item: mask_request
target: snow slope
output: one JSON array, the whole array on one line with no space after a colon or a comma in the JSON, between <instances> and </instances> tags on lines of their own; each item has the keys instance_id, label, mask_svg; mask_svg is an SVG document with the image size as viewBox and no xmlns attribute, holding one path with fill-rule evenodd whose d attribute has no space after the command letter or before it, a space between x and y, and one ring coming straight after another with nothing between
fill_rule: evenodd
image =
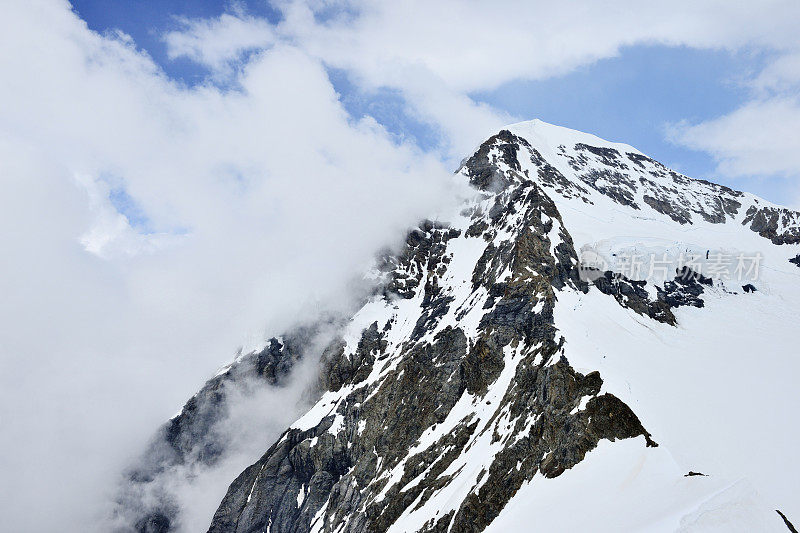
<instances>
[{"instance_id":1,"label":"snow slope","mask_svg":"<svg viewBox=\"0 0 800 533\"><path fill-rule=\"evenodd\" d=\"M560 293L555 322L567 340L564 354L577 369L598 369L605 380L604 389L627 401L662 446L656 451L640 449L629 444L599 447L586 461L551 482L565 496L581 489L588 494L602 492L601 487L616 488L613 498L601 500L596 512L624 521L608 521L609 530L705 531L710 530L738 531L785 530L782 520L763 503L764 498L789 516L800 516L800 457L797 452L799 399L796 378L800 373L797 318L800 311L800 270L788 260L800 253L800 245L776 245L741 224L750 205L778 207L745 192L739 214L717 225L699 218L684 226L640 202L641 210L634 210L590 189L588 196L597 208L588 209L583 200L552 194L577 249L585 245L603 249L608 256L621 249L647 250L657 254L677 250L719 250L759 252L764 255L756 293L731 295L720 287L742 294L741 285L732 280L719 283L705 300L705 308L682 307L675 311L679 326L658 323L612 303L602 293ZM640 154L631 147L539 121L511 125L508 130L526 139L571 181L580 182L576 171L567 164L577 142ZM514 499L492 526L507 531L510 524L527 524L558 499L548 485L532 483ZM703 522L691 515L711 504L731 507L729 521ZM613 468L617 478L607 479L604 468L610 470L612 465L637 465L630 478L619 478L621 468ZM664 513L664 522L635 521L625 510L637 509L647 517ZM759 517L766 508L770 519L764 522L741 520L751 510ZM580 513L564 513L582 524L593 515L584 507ZM564 523L550 525L542 530L575 530ZM666 504L688 494L697 494L686 503ZM681 477L690 470L706 473L709 477ZM688 190L703 191L704 183L693 182ZM677 194L670 201L681 202Z\"/></svg>"}]
</instances>

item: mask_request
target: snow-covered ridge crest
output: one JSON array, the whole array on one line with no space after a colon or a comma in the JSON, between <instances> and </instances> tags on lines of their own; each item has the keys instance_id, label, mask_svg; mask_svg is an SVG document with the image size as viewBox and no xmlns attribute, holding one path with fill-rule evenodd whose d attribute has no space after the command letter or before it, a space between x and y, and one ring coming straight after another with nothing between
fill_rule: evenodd
<instances>
[{"instance_id":1,"label":"snow-covered ridge crest","mask_svg":"<svg viewBox=\"0 0 800 533\"><path fill-rule=\"evenodd\" d=\"M507 125L503 128L518 136L527 140L533 145L540 149L547 149L551 153L556 153L559 146L573 146L577 144L584 144L597 147L605 147L615 149L622 153L644 154L632 146L624 143L608 141L592 134L548 123L539 119L535 119Z\"/></svg>"},{"instance_id":2,"label":"snow-covered ridge crest","mask_svg":"<svg viewBox=\"0 0 800 533\"><path fill-rule=\"evenodd\" d=\"M490 181L530 179L545 187L559 206L578 200L599 206L598 212L615 212L622 206L635 211L638 218L660 220L669 219L682 225L705 223L715 224L734 223L746 225L752 230L778 244L800 244L800 213L767 201L756 196L703 180L690 178L670 169L627 144L609 142L593 135L534 120L508 126L492 137L472 156L474 169L476 156L484 159L484 166L478 169L485 174L487 164L493 167ZM471 181L480 188L489 187L487 176L470 175ZM571 204L572 209L582 209Z\"/></svg>"}]
</instances>

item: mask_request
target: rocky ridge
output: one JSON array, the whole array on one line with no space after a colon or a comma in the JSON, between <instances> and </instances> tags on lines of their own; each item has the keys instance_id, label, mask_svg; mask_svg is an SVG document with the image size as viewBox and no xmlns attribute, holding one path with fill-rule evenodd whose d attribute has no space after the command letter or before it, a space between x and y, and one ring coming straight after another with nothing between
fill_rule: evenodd
<instances>
[{"instance_id":1,"label":"rocky ridge","mask_svg":"<svg viewBox=\"0 0 800 533\"><path fill-rule=\"evenodd\" d=\"M406 251L397 259L385 292L359 313L374 320L356 341L333 343L323 356L326 393L314 408L233 483L215 516L210 531L385 531L414 515L421 531L470 531L485 528L523 482L538 473L554 478L578 462L602 439L643 437L643 444L656 445L633 412L612 394L600 394L602 379L598 373L580 374L559 354L563 341L553 323L552 306L558 289L589 290L577 275L577 254L555 206L535 182L525 179L483 181L480 165L467 163L464 171L485 194L481 201L467 209L453 226L426 224L408 236ZM451 491L461 503L448 510L433 502ZM469 278L461 277L464 267L472 267ZM426 506L439 508L439 516L430 513Z\"/></svg>"},{"instance_id":2,"label":"rocky ridge","mask_svg":"<svg viewBox=\"0 0 800 533\"><path fill-rule=\"evenodd\" d=\"M674 327L679 323L673 310L683 306L704 307L703 293L715 289L715 281L689 269L676 270L674 278L655 284L606 271L588 282L579 275L579 254L561 211L574 205L611 205L680 226L738 224L777 245L800 243L800 215L729 188L680 175L627 146L603 142L541 142L529 122L499 132L483 143L458 171L478 191L475 200L443 222L428 221L409 233L401 253L383 258L376 267L383 279L380 289L323 350L316 404L234 480L213 518L209 532L412 531L480 531L486 529L523 484L559 476L583 460L600 441L639 438L644 449L658 444L628 404L603 389L603 378L598 371L576 371L564 355L565 338L553 316L561 292L585 294L595 290L642 317ZM210 382L163 431L151 453L168 461L213 461L219 451L204 441L212 421L224 413L224 402L218 396L221 383L241 373L261 375L267 383L277 384L303 352L301 343L273 339L261 352L248 354ZM137 522L138 531L169 531L176 522L169 506ZM135 481L147 482L157 476L150 472L132 474ZM169 453L155 451L166 442Z\"/></svg>"}]
</instances>

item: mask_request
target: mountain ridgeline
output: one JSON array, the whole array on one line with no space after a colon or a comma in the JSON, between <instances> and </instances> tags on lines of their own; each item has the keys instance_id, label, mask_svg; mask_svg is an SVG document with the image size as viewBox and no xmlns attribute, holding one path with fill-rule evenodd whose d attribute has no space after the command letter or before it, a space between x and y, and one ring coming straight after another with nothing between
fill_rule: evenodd
<instances>
[{"instance_id":1,"label":"mountain ridgeline","mask_svg":"<svg viewBox=\"0 0 800 533\"><path fill-rule=\"evenodd\" d=\"M608 263L583 276L582 256L589 245L613 262L633 247L671 254L678 249L708 255L714 249L754 252L763 248L770 261L794 276L800 243L800 214L730 188L680 175L631 147L536 121L509 126L488 139L457 170L475 188L475 196L454 213L446 213L411 230L400 253L382 257L373 269L381 283L371 298L348 320L321 319L267 342L263 349L243 355L206 384L158 434L140 464L129 471L119 504L131 530L150 533L182 530L181 504L170 494L167 479L176 465L197 464L208 470L226 453L226 438L214 430L230 409L231 388L246 379L262 387L279 387L301 360L318 358L317 377L308 390L309 409L272 442L263 442L263 454L232 480L209 525L208 532L477 532L487 530L525 490L543 490L581 464L627 441L645 458L663 448L660 419L648 409L640 410L635 394L617 384L622 372L609 366L614 384L605 384L605 356L585 357L578 347L596 331L576 314L594 304L623 327L653 331L652 343L680 332L709 305L741 306L751 296L743 281L704 275L699 267L670 268L661 278L616 271ZM676 477L682 483L706 484L700 476ZM698 495L693 510L721 488ZM747 278L753 292L773 288ZM675 522L682 525L689 515L681 510ZM534 520L520 531L536 530Z\"/></svg>"}]
</instances>

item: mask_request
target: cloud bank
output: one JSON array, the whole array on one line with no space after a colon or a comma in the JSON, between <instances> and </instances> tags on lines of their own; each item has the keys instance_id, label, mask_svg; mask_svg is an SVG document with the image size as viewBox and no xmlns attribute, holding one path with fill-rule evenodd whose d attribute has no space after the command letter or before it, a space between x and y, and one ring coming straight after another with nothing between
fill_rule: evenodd
<instances>
[{"instance_id":1,"label":"cloud bank","mask_svg":"<svg viewBox=\"0 0 800 533\"><path fill-rule=\"evenodd\" d=\"M538 79L563 74L638 44L767 51L774 56L766 69L751 78L753 99L730 114L705 123L674 126L675 141L716 155L723 173L800 175L792 134L800 127L796 28L800 7L796 1L744 2L540 2L464 3L280 2L283 19L275 25L236 9L215 19L182 19L180 29L164 35L169 57L190 59L210 69L208 81L188 88L173 81L123 33L101 35L89 30L64 0L33 0L10 5L0 21L0 241L3 253L0 263L0 423L1 504L5 528L24 531L93 530L121 470L161 423L247 338L254 344L322 308L347 307L354 279L375 252L420 218L430 215L458 197L459 188L450 181L454 164L496 127L519 118L476 101L472 95L516 79ZM372 117L349 117L327 76L330 68L344 70L364 92L390 88L402 96L406 113L439 132L442 144L429 153L392 137Z\"/></svg>"},{"instance_id":2,"label":"cloud bank","mask_svg":"<svg viewBox=\"0 0 800 533\"><path fill-rule=\"evenodd\" d=\"M285 43L258 54L241 67L236 91L207 85L188 89L172 82L124 36L93 34L65 2L39 1L15 5L2 19L0 110L0 244L4 253L0 266L0 344L1 496L4 527L16 531L92 531L113 486L128 460L141 450L155 429L249 338L255 343L320 309L348 305L353 281L379 248L402 236L406 228L455 198L451 169L410 144L398 144L370 118L353 119L344 111L320 61Z\"/></svg>"},{"instance_id":3,"label":"cloud bank","mask_svg":"<svg viewBox=\"0 0 800 533\"><path fill-rule=\"evenodd\" d=\"M765 70L752 74L747 82L755 96L740 109L707 124L674 123L670 129L671 139L690 148L708 152L719 160L718 174L730 177L774 174L800 176L800 164L795 160L776 165L776 158L754 146L740 148L745 143L764 140L782 151L781 131L797 127L797 99L800 95L800 41L796 33L796 21L800 19L800 4L791 0L772 0L757 3L713 0L643 3L621 0L609 4L585 1L567 3L506 1L488 4L447 1L432 4L423 2L378 3L355 0L336 3L291 1L279 3L284 19L271 30L273 36L291 42L325 64L349 72L364 91L388 87L398 91L406 99L407 113L437 129L442 139L441 154L456 162L482 139L481 135L507 123L532 117L514 117L500 110L477 102L470 96L518 79L542 79L565 74L583 66L618 55L624 47L646 44L770 54ZM207 21L195 21L180 32L170 34L167 43L174 54L180 50L171 43L181 40L202 41L208 49L225 49L232 17L238 21L235 25L256 28L264 22L241 13ZM757 133L755 139L737 127L724 135L715 132L744 119L753 121L748 130ZM742 161L730 154L742 152ZM212 68L215 62L201 61ZM779 117L779 109L788 112Z\"/></svg>"},{"instance_id":4,"label":"cloud bank","mask_svg":"<svg viewBox=\"0 0 800 533\"><path fill-rule=\"evenodd\" d=\"M393 87L406 97L410 109L442 132L451 156L460 157L476 143L474 133L510 121L504 112L478 105L469 96L520 79L541 79L561 75L602 59L617 56L624 47L644 44L738 51L768 51L776 57L775 76L788 71L797 76L796 65L786 59L800 50L795 24L800 20L800 4L789 0L758 2L707 0L703 1L639 2L623 0L612 2L524 2L506 1L487 3L450 1L436 2L375 3L355 0L324 18L328 4L311 2L288 2L284 7L285 19L278 27L278 32L291 38L311 54L336 67L350 71L366 87Z\"/></svg>"}]
</instances>

